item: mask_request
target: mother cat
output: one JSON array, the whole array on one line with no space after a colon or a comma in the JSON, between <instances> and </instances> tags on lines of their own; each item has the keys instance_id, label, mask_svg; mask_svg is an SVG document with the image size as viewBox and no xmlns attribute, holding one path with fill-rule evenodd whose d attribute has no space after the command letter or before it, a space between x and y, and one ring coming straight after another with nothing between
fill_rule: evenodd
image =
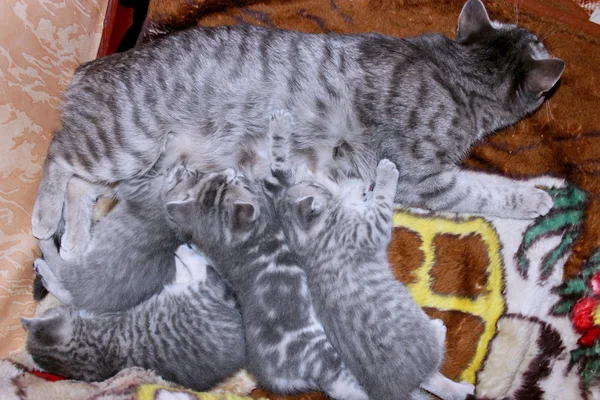
<instances>
[{"instance_id":1,"label":"mother cat","mask_svg":"<svg viewBox=\"0 0 600 400\"><path fill-rule=\"evenodd\" d=\"M277 109L289 109L297 118L291 161L297 164L308 164L309 169L328 172L332 178L349 177L372 179L378 159L387 158L397 164L400 174L396 200L404 205L459 212L470 212L514 218L530 218L544 214L552 207L551 197L531 184L465 171L458 166L474 142L490 133L514 123L539 107L564 70L564 61L551 57L537 38L523 28L490 21L481 0L468 0L459 16L456 41L437 33L403 40L377 34L319 35L248 26L193 29L175 34L130 51L96 60L80 66L65 94L61 128L56 131L48 153L33 214L33 235L46 239L55 232L62 214L68 180L75 175L95 183L110 184L140 176L150 169L166 149L168 157L187 156L189 167L209 172L237 166L247 175L261 178L268 173L265 116ZM77 241L91 214L91 194L79 193L66 197L66 230L62 245L63 257L84 246Z\"/></svg>"}]
</instances>

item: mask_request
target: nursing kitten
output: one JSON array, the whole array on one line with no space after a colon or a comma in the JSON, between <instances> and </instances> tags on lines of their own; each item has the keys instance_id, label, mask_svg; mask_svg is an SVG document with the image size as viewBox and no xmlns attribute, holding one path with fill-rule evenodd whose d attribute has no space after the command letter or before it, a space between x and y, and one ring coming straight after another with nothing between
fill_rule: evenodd
<instances>
[{"instance_id":1,"label":"nursing kitten","mask_svg":"<svg viewBox=\"0 0 600 400\"><path fill-rule=\"evenodd\" d=\"M481 0L468 0L459 17L455 41L438 33L409 38L396 38L375 34L311 34L250 26L197 28L174 34L131 50L80 65L64 97L62 124L51 142L32 218L32 233L41 240L54 234L61 218L67 185L73 175L95 183L112 183L141 176L152 167L165 148L167 137L172 133L175 146L167 158L187 153L190 168L205 171L218 171L231 167L240 168L252 179L269 175L264 115L285 107L295 115L298 129L293 142L291 162L340 180L350 177L372 180L378 159L389 158L399 169L399 183L395 198L400 204L436 210L479 213L511 218L533 218L547 213L553 203L549 195L533 184L464 170L459 166L472 145L485 136L514 123L538 108L564 71L564 61L551 57L535 35L520 27L490 21ZM67 205L65 209L66 229L63 248L84 248L81 217L91 213ZM87 202L74 202L82 208Z\"/></svg>"},{"instance_id":2,"label":"nursing kitten","mask_svg":"<svg viewBox=\"0 0 600 400\"><path fill-rule=\"evenodd\" d=\"M26 346L34 361L46 371L70 378L87 381L103 381L125 368L135 366L153 370L165 379L195 390L206 390L243 368L245 361L245 347L241 317L231 293L223 281L212 268L206 266L204 258L188 247L182 246L177 252L177 279L160 293L130 310L96 316L82 316L74 307L62 306L49 310L40 318L22 318L22 322L28 333Z\"/></svg>"},{"instance_id":3,"label":"nursing kitten","mask_svg":"<svg viewBox=\"0 0 600 400\"><path fill-rule=\"evenodd\" d=\"M285 242L281 225L276 217L273 203L270 198L279 188L272 182L263 184L235 174L231 168L222 173L201 174L197 179L193 174L181 174L181 178L165 195L167 210L174 224L187 232L194 242L236 294L244 323L247 357L247 369L256 379L259 385L273 392L283 394L314 390L320 390L337 400L368 399L366 395L346 369L335 350L331 345L314 313L304 271L299 265L294 253L290 252ZM271 130L289 129L289 118L284 114L279 114L271 120Z\"/></svg>"},{"instance_id":4,"label":"nursing kitten","mask_svg":"<svg viewBox=\"0 0 600 400\"><path fill-rule=\"evenodd\" d=\"M407 398L409 394L422 387L445 399L463 399L474 390L469 383L454 383L438 373L444 353L445 328L440 320L432 321L414 301L407 289L393 277L387 258L387 246L391 237L394 194L398 173L393 163L382 159L377 168L375 186L371 197L365 200L365 192L368 186L359 181L348 181L338 188L327 187L314 181L306 181L292 186L285 194L279 206L280 216L290 248L300 256L308 278L308 283L317 315L332 343L350 370L372 399Z\"/></svg>"},{"instance_id":5,"label":"nursing kitten","mask_svg":"<svg viewBox=\"0 0 600 400\"><path fill-rule=\"evenodd\" d=\"M91 228L91 239L86 252L71 260L63 260L53 238L40 240L39 245L44 258L34 261L34 268L47 289L65 304L97 313L121 311L131 308L161 291L165 285L175 279L175 251L183 242L182 238L178 237L176 229L169 225L160 194L165 177L159 175L147 175L142 178L124 183L117 189L117 196L121 201ZM76 191L84 192L90 185L79 179L72 179L69 184L69 193Z\"/></svg>"}]
</instances>

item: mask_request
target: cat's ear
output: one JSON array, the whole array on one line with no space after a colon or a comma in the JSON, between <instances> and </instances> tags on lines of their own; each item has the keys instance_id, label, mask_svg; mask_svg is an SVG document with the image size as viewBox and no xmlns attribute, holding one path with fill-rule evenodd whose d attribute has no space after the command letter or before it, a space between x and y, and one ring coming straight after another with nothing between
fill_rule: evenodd
<instances>
[{"instance_id":1,"label":"cat's ear","mask_svg":"<svg viewBox=\"0 0 600 400\"><path fill-rule=\"evenodd\" d=\"M186 200L184 201L171 201L166 204L166 211L169 218L174 222L178 223L182 223L190 218L192 214L193 208L195 202L192 200Z\"/></svg>"},{"instance_id":2,"label":"cat's ear","mask_svg":"<svg viewBox=\"0 0 600 400\"><path fill-rule=\"evenodd\" d=\"M296 205L299 218L304 223L306 227L310 226L311 222L322 213L323 207L320 201L313 196L309 195L296 200Z\"/></svg>"},{"instance_id":3,"label":"cat's ear","mask_svg":"<svg viewBox=\"0 0 600 400\"><path fill-rule=\"evenodd\" d=\"M457 32L455 41L462 42L472 41L485 32L493 28L486 10L481 0L468 0L465 4L459 16Z\"/></svg>"},{"instance_id":4,"label":"cat's ear","mask_svg":"<svg viewBox=\"0 0 600 400\"><path fill-rule=\"evenodd\" d=\"M548 58L550 59L534 60L532 65L526 74L525 81L525 88L529 91L536 94L538 97L553 88L560 78L565 68L566 63L562 60L557 58Z\"/></svg>"},{"instance_id":5,"label":"cat's ear","mask_svg":"<svg viewBox=\"0 0 600 400\"><path fill-rule=\"evenodd\" d=\"M64 320L62 316L58 314L48 316L29 318L21 318L21 323L28 333L30 338L34 338L39 343L45 345L53 345L59 343L63 336L63 330Z\"/></svg>"},{"instance_id":6,"label":"cat's ear","mask_svg":"<svg viewBox=\"0 0 600 400\"><path fill-rule=\"evenodd\" d=\"M250 229L256 218L257 211L255 207L252 203L242 202L234 202L233 221L233 230L239 230L244 231Z\"/></svg>"}]
</instances>

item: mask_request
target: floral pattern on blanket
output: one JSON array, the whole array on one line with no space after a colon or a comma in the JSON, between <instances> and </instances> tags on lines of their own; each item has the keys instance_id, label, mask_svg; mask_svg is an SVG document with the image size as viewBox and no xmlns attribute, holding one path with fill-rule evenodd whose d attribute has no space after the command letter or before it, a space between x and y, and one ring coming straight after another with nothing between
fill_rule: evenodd
<instances>
[{"instance_id":1,"label":"floral pattern on blanket","mask_svg":"<svg viewBox=\"0 0 600 400\"><path fill-rule=\"evenodd\" d=\"M61 100L61 94L79 63L95 58L102 32L104 17L108 0L68 0L59 2L46 0L8 0L0 2L0 89L2 99L0 103L0 146L2 153L0 160L0 357L6 356L9 352L22 347L24 334L18 317L33 315L35 307L31 294L32 273L31 264L37 253L37 242L30 233L31 213L43 162L52 133L58 122L57 118Z\"/></svg>"}]
</instances>

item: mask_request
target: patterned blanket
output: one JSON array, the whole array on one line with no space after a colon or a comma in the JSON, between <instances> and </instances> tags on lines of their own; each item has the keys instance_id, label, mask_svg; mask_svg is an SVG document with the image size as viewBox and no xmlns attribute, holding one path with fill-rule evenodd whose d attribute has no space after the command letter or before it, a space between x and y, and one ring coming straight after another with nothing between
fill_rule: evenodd
<instances>
[{"instance_id":1,"label":"patterned blanket","mask_svg":"<svg viewBox=\"0 0 600 400\"><path fill-rule=\"evenodd\" d=\"M568 66L553 99L533 116L477 146L465 162L468 167L482 171L507 175L519 179L534 178L552 194L556 204L549 214L534 221L503 220L460 215L436 215L417 210L398 210L395 216L395 232L389 251L395 276L409 287L418 303L433 317L441 318L448 327L447 352L443 373L454 379L464 379L476 383L476 398L545 399L600 399L600 249L600 26L588 21L590 15L571 0L492 0L485 1L492 18L517 22L543 37L551 53L566 60ZM375 31L401 37L439 30L452 37L463 0L282 0L262 1L224 0L151 0L141 41L195 24L206 25L249 23L315 32L362 32ZM168 396L201 396L172 386L147 371L125 370L111 381L95 384L67 381L48 383L54 377L31 375L32 367L22 353L20 359L0 364L0 393L14 393L14 398L51 398L46 395L56 389L58 398L134 398L148 388L160 398ZM224 390L237 395L273 399L325 399L316 393L278 397L255 388L246 374L227 383ZM102 397L103 391L118 386L122 397ZM84 386L87 391L79 397L71 395Z\"/></svg>"}]
</instances>

